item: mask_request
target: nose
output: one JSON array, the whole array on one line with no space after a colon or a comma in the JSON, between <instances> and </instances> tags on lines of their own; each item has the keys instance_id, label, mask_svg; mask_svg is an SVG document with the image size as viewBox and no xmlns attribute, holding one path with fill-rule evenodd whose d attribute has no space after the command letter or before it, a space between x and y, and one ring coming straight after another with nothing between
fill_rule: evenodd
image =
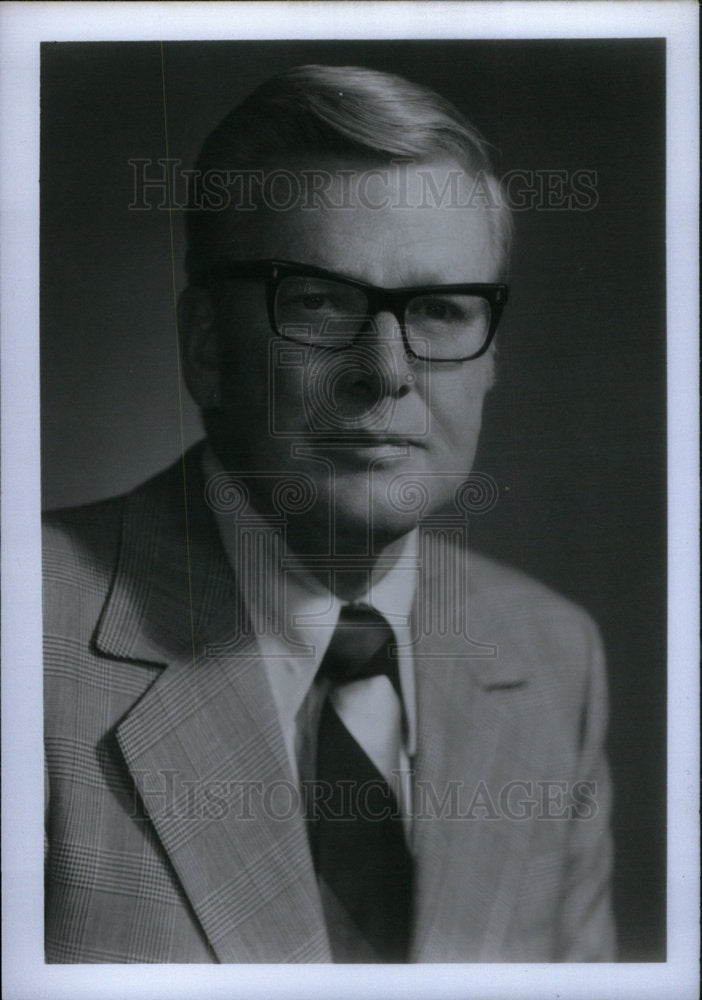
<instances>
[{"instance_id":1,"label":"nose","mask_svg":"<svg viewBox=\"0 0 702 1000\"><path fill-rule=\"evenodd\" d=\"M309 403L313 407L317 424L327 430L344 429L361 422L366 429L386 430L392 425L395 403L410 391L413 379L405 352L401 333L396 317L388 313L380 313L367 319L351 345L342 350L333 351L320 355L309 383Z\"/></svg>"},{"instance_id":2,"label":"nose","mask_svg":"<svg viewBox=\"0 0 702 1000\"><path fill-rule=\"evenodd\" d=\"M379 397L389 396L396 397L402 396L409 392L413 378L411 367L413 360L406 351L398 319L394 314L388 311L381 311L368 319L356 343L369 360L370 365L364 367L364 371L356 373L360 376L359 381Z\"/></svg>"}]
</instances>

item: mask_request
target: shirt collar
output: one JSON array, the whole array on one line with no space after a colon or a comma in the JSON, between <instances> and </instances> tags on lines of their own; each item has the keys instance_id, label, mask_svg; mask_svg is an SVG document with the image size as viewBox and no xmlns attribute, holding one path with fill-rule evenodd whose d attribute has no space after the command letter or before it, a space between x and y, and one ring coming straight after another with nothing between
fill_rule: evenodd
<instances>
[{"instance_id":1,"label":"shirt collar","mask_svg":"<svg viewBox=\"0 0 702 1000\"><path fill-rule=\"evenodd\" d=\"M297 556L285 546L281 528L269 524L248 502L233 515L215 510L219 533L229 562L233 570L265 663L268 677L281 720L294 717L308 692L336 627L343 602L306 569ZM384 562L394 558L394 564L383 574L374 576L366 593L355 602L367 604L383 615L394 631L398 644L398 662L406 727L407 753L413 754L416 741L416 716L414 674L411 647L410 619L417 583L417 533L415 529L383 550ZM223 470L209 444L203 452L202 465L206 481ZM251 573L251 561L243 557L242 532L258 540L255 575Z\"/></svg>"}]
</instances>

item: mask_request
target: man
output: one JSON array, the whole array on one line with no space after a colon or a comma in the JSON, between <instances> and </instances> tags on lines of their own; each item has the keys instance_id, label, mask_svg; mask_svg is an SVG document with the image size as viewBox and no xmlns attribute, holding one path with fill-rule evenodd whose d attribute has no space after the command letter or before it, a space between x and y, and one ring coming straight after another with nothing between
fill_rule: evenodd
<instances>
[{"instance_id":1,"label":"man","mask_svg":"<svg viewBox=\"0 0 702 1000\"><path fill-rule=\"evenodd\" d=\"M48 518L46 541L47 960L54 962L297 962L594 961L611 959L609 784L603 753L606 696L600 642L585 614L532 581L465 549L466 481L474 459L484 399L493 379L495 331L504 302L509 226L482 140L459 113L434 93L395 77L362 69L311 66L289 71L263 85L220 124L204 145L189 223L188 284L179 308L182 369L191 394L202 410L208 440L169 470L127 496Z\"/></svg>"}]
</instances>

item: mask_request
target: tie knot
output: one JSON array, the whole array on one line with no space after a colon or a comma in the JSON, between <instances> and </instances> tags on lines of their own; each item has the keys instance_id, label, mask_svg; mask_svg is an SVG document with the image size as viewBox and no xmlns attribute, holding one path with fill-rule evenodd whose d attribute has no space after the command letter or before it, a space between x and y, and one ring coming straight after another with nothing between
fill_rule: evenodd
<instances>
[{"instance_id":1,"label":"tie knot","mask_svg":"<svg viewBox=\"0 0 702 1000\"><path fill-rule=\"evenodd\" d=\"M386 674L397 689L399 684L396 659L389 651L395 640L394 633L384 617L366 605L347 605L342 607L339 620L320 668L320 673L337 684L341 684Z\"/></svg>"}]
</instances>

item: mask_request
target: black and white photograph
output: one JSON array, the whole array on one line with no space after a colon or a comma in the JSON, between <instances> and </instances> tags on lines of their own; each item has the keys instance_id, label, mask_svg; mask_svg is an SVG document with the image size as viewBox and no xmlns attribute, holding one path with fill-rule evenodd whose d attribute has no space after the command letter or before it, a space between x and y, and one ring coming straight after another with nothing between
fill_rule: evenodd
<instances>
[{"instance_id":1,"label":"black and white photograph","mask_svg":"<svg viewBox=\"0 0 702 1000\"><path fill-rule=\"evenodd\" d=\"M36 294L26 327L34 345L33 497L11 526L10 549L31 552L33 589L31 676L23 736L38 788L31 807L32 954L41 966L43 996L93 996L184 996L227 996L226 969L195 986L198 967L238 966L265 995L292 996L309 966L311 995L442 996L626 996L629 971L639 996L695 996L697 931L688 897L697 878L697 745L689 741L696 702L696 583L678 557L695 546L695 486L677 474L685 447L697 462L694 402L696 315L681 340L670 221L696 206L694 184L671 194L671 176L696 176L696 144L672 167L671 48L665 30L560 33L528 12L568 5L521 4L522 34L491 4L441 4L441 30L343 31L338 24L359 5L216 4L219 32L191 31L37 33ZM4 342L3 453L15 446L5 416L21 385ZM367 4L382 30L382 9L429 17L431 4ZM120 980L134 964L164 979ZM538 987L516 974L531 967L547 976ZM13 998L34 996L16 971ZM16 303L5 255L3 297ZM693 6L668 4L692 28ZM696 260L696 229L685 244Z\"/></svg>"}]
</instances>

